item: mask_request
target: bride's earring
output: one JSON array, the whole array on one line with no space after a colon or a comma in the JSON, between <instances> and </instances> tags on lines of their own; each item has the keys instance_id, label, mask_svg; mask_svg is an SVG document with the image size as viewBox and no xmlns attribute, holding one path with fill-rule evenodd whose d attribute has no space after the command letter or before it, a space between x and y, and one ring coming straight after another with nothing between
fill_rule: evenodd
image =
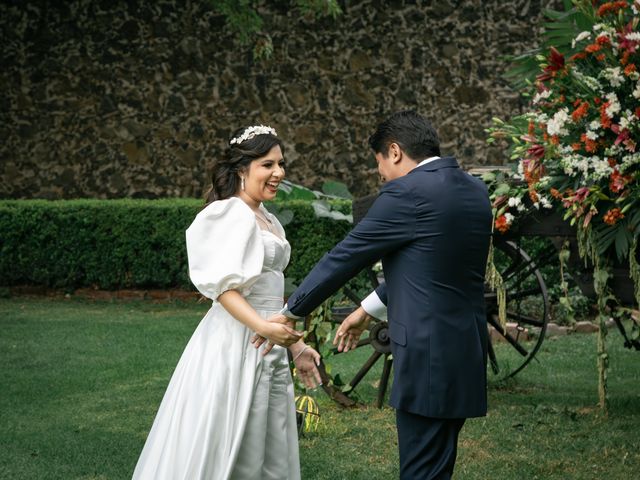
<instances>
[{"instance_id":1,"label":"bride's earring","mask_svg":"<svg viewBox=\"0 0 640 480\"><path fill-rule=\"evenodd\" d=\"M241 177L241 188L244 192L245 188L245 178L243 177Z\"/></svg>"}]
</instances>

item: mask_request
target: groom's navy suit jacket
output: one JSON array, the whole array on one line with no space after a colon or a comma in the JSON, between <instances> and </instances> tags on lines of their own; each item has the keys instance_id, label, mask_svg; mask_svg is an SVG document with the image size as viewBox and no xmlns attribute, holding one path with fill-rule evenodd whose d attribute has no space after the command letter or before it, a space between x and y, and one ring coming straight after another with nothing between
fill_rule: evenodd
<instances>
[{"instance_id":1,"label":"groom's navy suit jacket","mask_svg":"<svg viewBox=\"0 0 640 480\"><path fill-rule=\"evenodd\" d=\"M492 216L490 202L485 184L460 169L455 158L447 157L419 166L404 176L386 183L368 213L340 243L322 258L288 300L288 310L299 316L306 316L363 268L382 258L385 282L375 290L388 309L389 330L394 364L394 378L390 403L395 408L428 417L445 418L465 418L486 415L486 391L487 328L484 303L484 278L491 231Z\"/></svg>"}]
</instances>

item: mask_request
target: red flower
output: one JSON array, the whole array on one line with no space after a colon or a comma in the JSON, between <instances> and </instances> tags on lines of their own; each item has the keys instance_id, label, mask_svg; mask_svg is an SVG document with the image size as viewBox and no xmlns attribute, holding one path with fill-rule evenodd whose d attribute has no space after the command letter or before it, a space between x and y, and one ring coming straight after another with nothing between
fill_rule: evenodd
<instances>
[{"instance_id":1,"label":"red flower","mask_svg":"<svg viewBox=\"0 0 640 480\"><path fill-rule=\"evenodd\" d=\"M574 197L574 201L582 203L588 196L590 192L588 187L580 187L575 193Z\"/></svg>"},{"instance_id":2,"label":"red flower","mask_svg":"<svg viewBox=\"0 0 640 480\"><path fill-rule=\"evenodd\" d=\"M495 222L495 227L498 231L502 233L506 233L509 229L509 225L507 219L505 215L502 215L496 219Z\"/></svg>"},{"instance_id":3,"label":"red flower","mask_svg":"<svg viewBox=\"0 0 640 480\"><path fill-rule=\"evenodd\" d=\"M548 57L549 63L543 70L543 73L536 77L538 81L543 82L550 79L554 77L558 71L562 70L565 66L565 61L564 57L555 47L551 47L550 52L549 59Z\"/></svg>"},{"instance_id":4,"label":"red flower","mask_svg":"<svg viewBox=\"0 0 640 480\"><path fill-rule=\"evenodd\" d=\"M539 160L544 157L545 151L545 149L543 145L532 145L527 151L528 154L532 157L538 160Z\"/></svg>"},{"instance_id":5,"label":"red flower","mask_svg":"<svg viewBox=\"0 0 640 480\"><path fill-rule=\"evenodd\" d=\"M622 30L617 33L619 44L619 48L624 51L623 55L623 59L626 63L628 60L628 54L635 53L639 42L636 40L630 40L626 38L627 34L634 32L633 31L633 22L629 22Z\"/></svg>"},{"instance_id":6,"label":"red flower","mask_svg":"<svg viewBox=\"0 0 640 480\"><path fill-rule=\"evenodd\" d=\"M636 143L630 136L630 131L627 129L621 129L619 125L614 124L609 128L618 135L614 143L615 145L619 145L621 143L625 146L627 150L631 152L635 152L636 147Z\"/></svg>"},{"instance_id":7,"label":"red flower","mask_svg":"<svg viewBox=\"0 0 640 480\"><path fill-rule=\"evenodd\" d=\"M610 190L615 193L621 192L625 187L627 183L629 183L633 178L629 175L623 175L615 168L613 172L610 176L610 180L609 185Z\"/></svg>"},{"instance_id":8,"label":"red flower","mask_svg":"<svg viewBox=\"0 0 640 480\"><path fill-rule=\"evenodd\" d=\"M585 47L585 52L589 53L593 53L598 52L601 48L601 46L596 43L592 44L590 44Z\"/></svg>"},{"instance_id":9,"label":"red flower","mask_svg":"<svg viewBox=\"0 0 640 480\"><path fill-rule=\"evenodd\" d=\"M619 10L624 9L628 5L626 1L617 1L613 2L607 2L600 6L597 12L597 17L601 17L612 14L616 14Z\"/></svg>"},{"instance_id":10,"label":"red flower","mask_svg":"<svg viewBox=\"0 0 640 480\"><path fill-rule=\"evenodd\" d=\"M635 64L631 63L632 64L628 64L624 70L624 74L627 76L631 76L632 73L637 71L636 66Z\"/></svg>"},{"instance_id":11,"label":"red flower","mask_svg":"<svg viewBox=\"0 0 640 480\"><path fill-rule=\"evenodd\" d=\"M603 220L606 224L610 225L614 225L620 220L625 217L623 213L622 213L620 208L615 208L611 209L604 215Z\"/></svg>"}]
</instances>

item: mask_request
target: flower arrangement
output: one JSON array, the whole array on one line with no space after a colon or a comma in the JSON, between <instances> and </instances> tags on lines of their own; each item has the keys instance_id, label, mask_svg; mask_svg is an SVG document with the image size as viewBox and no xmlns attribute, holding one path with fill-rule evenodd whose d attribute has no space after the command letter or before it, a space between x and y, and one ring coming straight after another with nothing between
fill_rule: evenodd
<instances>
[{"instance_id":1,"label":"flower arrangement","mask_svg":"<svg viewBox=\"0 0 640 480\"><path fill-rule=\"evenodd\" d=\"M577 228L594 246L598 255L604 255L614 250L619 260L627 259L631 250L635 250L640 227L640 41L639 20L640 0L607 2L600 5L589 0L575 0L574 6L590 24L590 28L577 33L564 53L552 46L547 56L538 56L540 70L528 93L531 99L529 111L506 122L494 118L495 126L489 130L491 142L504 137L512 141L512 159L517 159L516 170L508 174L488 174L485 178L492 186L496 230L503 233L509 231L518 218L531 211L557 208L564 212L564 218Z\"/></svg>"},{"instance_id":2,"label":"flower arrangement","mask_svg":"<svg viewBox=\"0 0 640 480\"><path fill-rule=\"evenodd\" d=\"M606 409L607 403L606 381L608 361L605 342L606 332L605 321L612 315L624 315L632 320L633 336L640 337L640 322L633 319L628 308L620 308L608 284L610 264L628 262L635 293L636 303L640 303L640 266L638 262L638 239L640 232L640 30L640 0L604 2L593 0L573 0L573 6L565 13L551 12L556 23L546 25L551 32L546 38L565 39L559 32L572 34L568 43L549 44L547 54L534 56L539 70L524 92L530 99L528 111L506 122L494 118L494 127L489 129L491 143L501 138L511 141L511 159L516 161L513 171L486 173L483 178L489 184L494 210L494 229L503 234L517 227L518 220L536 211L559 210L566 221L575 227L581 256L591 262L600 320L597 357L598 361L600 405Z\"/></svg>"}]
</instances>

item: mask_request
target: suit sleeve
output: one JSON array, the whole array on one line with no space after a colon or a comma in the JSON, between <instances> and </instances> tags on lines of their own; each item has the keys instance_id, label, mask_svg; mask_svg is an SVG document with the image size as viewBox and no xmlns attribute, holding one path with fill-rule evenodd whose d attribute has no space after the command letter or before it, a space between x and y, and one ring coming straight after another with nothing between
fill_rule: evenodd
<instances>
[{"instance_id":1,"label":"suit sleeve","mask_svg":"<svg viewBox=\"0 0 640 480\"><path fill-rule=\"evenodd\" d=\"M325 300L333 294L362 269L409 242L415 237L416 226L415 203L408 189L401 182L393 181L385 185L367 214L342 241L322 258L305 278L287 302L288 310L295 315L306 316ZM381 292L386 304L386 290L383 286Z\"/></svg>"}]
</instances>

